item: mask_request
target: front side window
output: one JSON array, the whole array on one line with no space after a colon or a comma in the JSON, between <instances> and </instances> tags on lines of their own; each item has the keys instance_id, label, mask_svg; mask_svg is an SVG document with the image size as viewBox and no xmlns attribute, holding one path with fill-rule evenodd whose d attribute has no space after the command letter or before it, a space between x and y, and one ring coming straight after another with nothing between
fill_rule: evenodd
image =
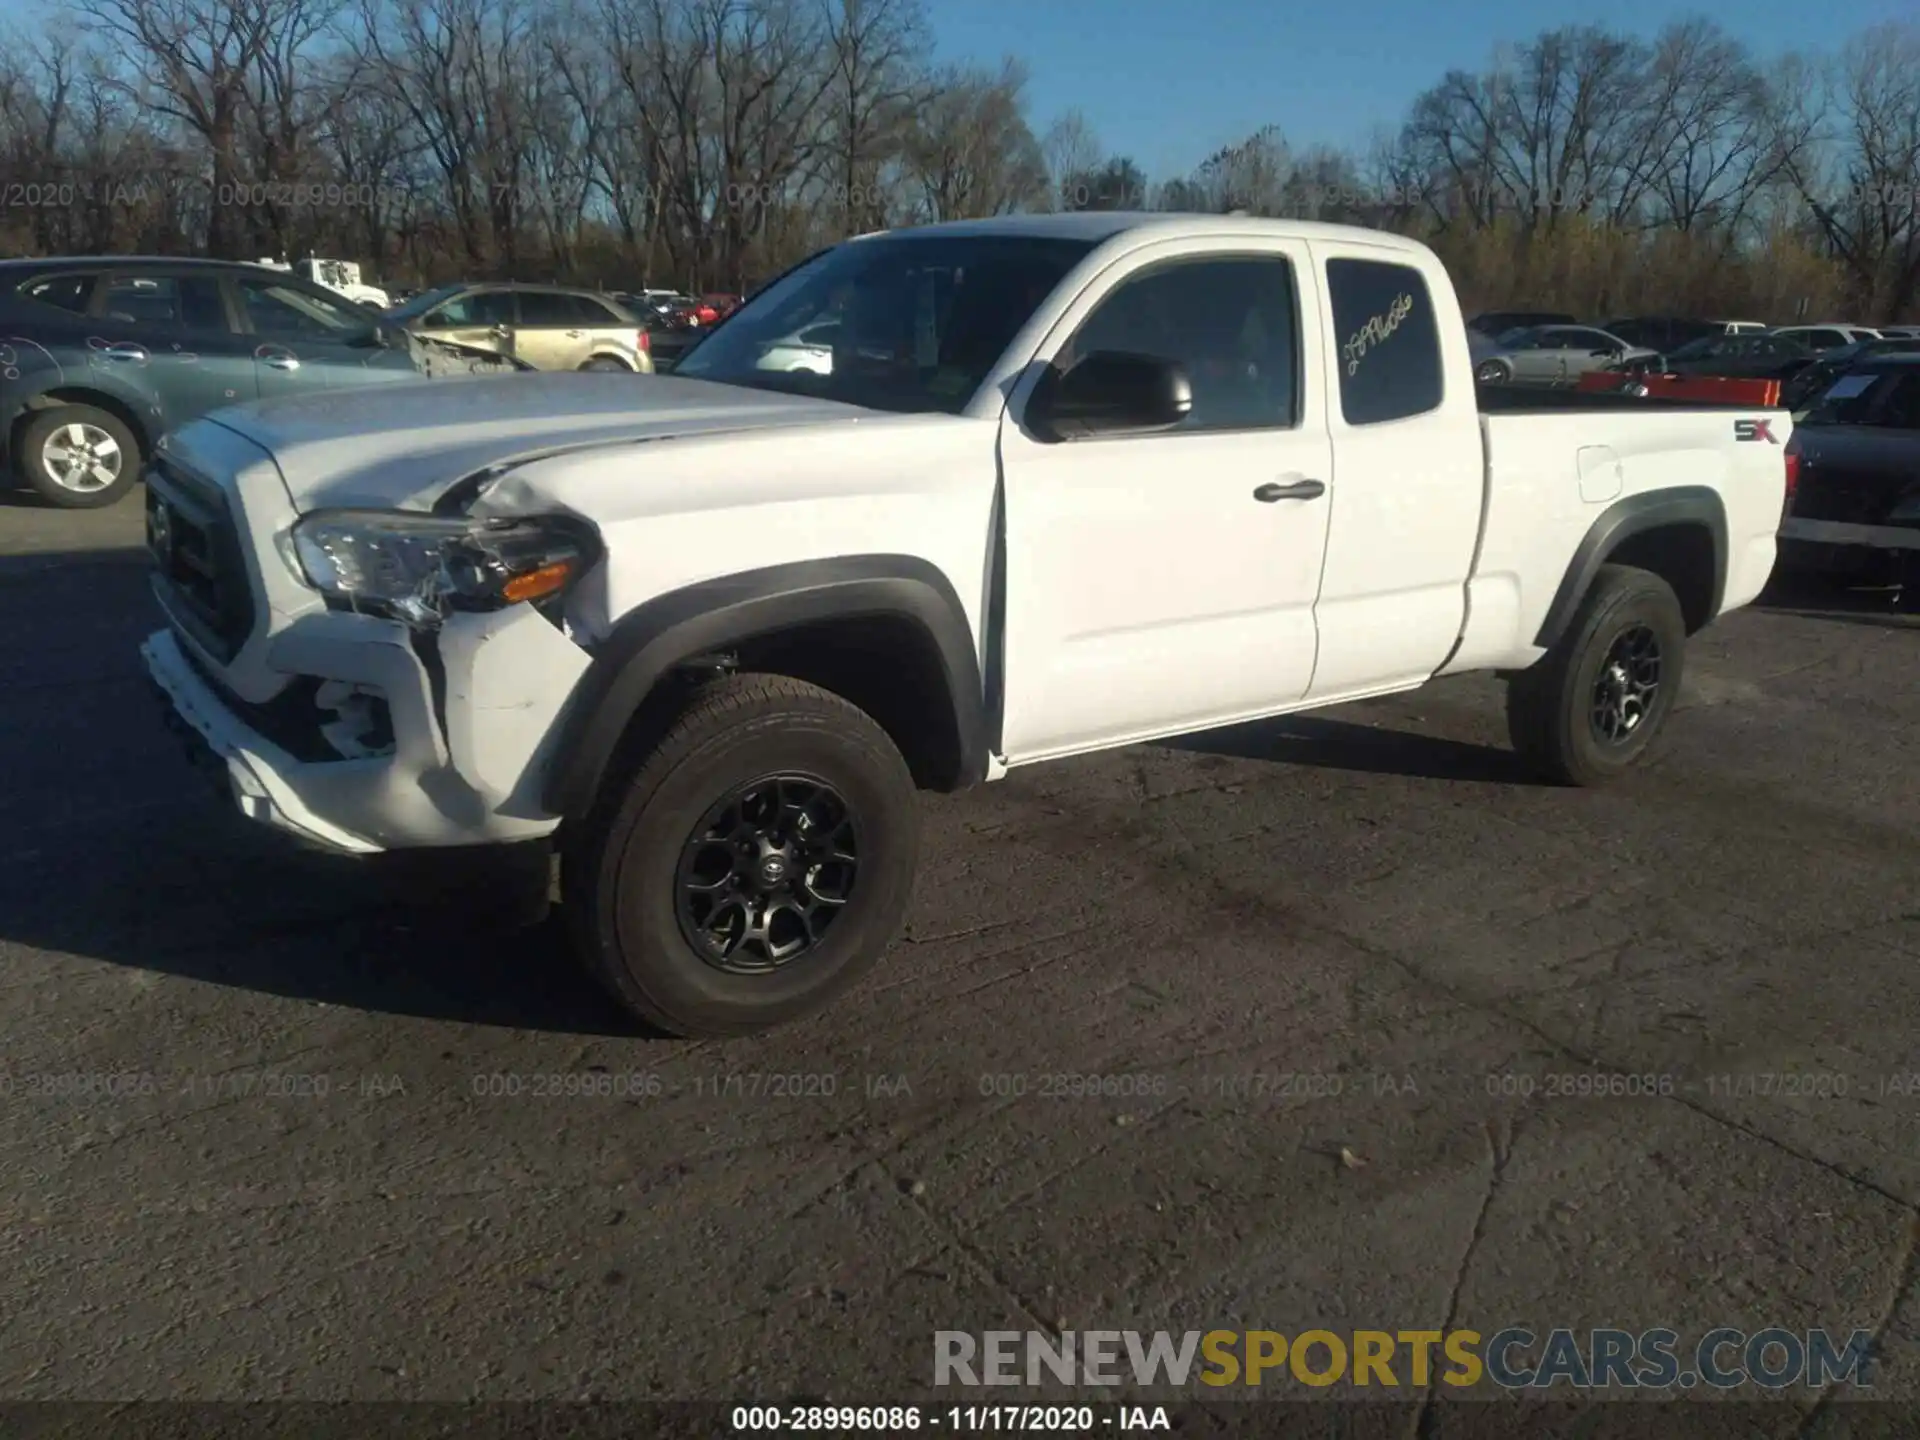
<instances>
[{"instance_id":1,"label":"front side window","mask_svg":"<svg viewBox=\"0 0 1920 1440\"><path fill-rule=\"evenodd\" d=\"M1092 353L1107 351L1145 355L1178 363L1186 371L1192 388L1193 409L1171 433L1292 427L1297 417L1298 373L1295 289L1291 265L1282 257L1225 256L1172 262L1126 279L1092 311L1054 364L1063 371Z\"/></svg>"},{"instance_id":2,"label":"front side window","mask_svg":"<svg viewBox=\"0 0 1920 1440\"><path fill-rule=\"evenodd\" d=\"M1364 425L1411 417L1438 408L1444 395L1444 377L1438 327L1429 290L1421 271L1403 264L1371 260L1338 258L1327 261L1327 279L1336 332L1336 357L1342 413L1348 425Z\"/></svg>"},{"instance_id":3,"label":"front side window","mask_svg":"<svg viewBox=\"0 0 1920 1440\"><path fill-rule=\"evenodd\" d=\"M452 329L511 325L515 323L514 294L509 291L486 291L461 294L434 309L423 318L422 325L428 329Z\"/></svg>"},{"instance_id":4,"label":"front side window","mask_svg":"<svg viewBox=\"0 0 1920 1440\"><path fill-rule=\"evenodd\" d=\"M1070 271L1093 249L1094 241L1033 236L907 233L846 242L797 267L750 300L674 365L676 377L819 396L869 408L912 413L961 413L1017 334ZM833 322L831 360L814 367L795 367L782 351L799 331Z\"/></svg>"},{"instance_id":5,"label":"front side window","mask_svg":"<svg viewBox=\"0 0 1920 1440\"><path fill-rule=\"evenodd\" d=\"M371 322L369 314L352 305L297 286L265 280L246 279L238 282L242 305L254 334L280 340L346 342L368 333Z\"/></svg>"}]
</instances>

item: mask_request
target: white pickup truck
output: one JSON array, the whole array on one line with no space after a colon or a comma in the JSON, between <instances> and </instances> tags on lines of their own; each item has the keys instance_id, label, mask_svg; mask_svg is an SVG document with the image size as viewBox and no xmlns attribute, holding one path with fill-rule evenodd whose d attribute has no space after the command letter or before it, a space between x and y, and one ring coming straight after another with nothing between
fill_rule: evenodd
<instances>
[{"instance_id":1,"label":"white pickup truck","mask_svg":"<svg viewBox=\"0 0 1920 1440\"><path fill-rule=\"evenodd\" d=\"M903 919L917 862L916 787L952 791L1039 762L1411 688L1465 670L1506 675L1513 744L1547 778L1602 782L1638 760L1672 709L1688 635L1755 597L1770 575L1787 486L1786 413L1609 396L1476 395L1466 332L1445 270L1421 244L1364 230L1243 218L1089 213L952 224L855 238L781 276L662 378L562 375L444 381L232 408L181 429L160 447L149 477L149 536L167 625L143 645L171 723L215 766L246 815L343 852L539 841L557 849L563 910L588 964L632 1011L673 1034L742 1034L818 1006L876 961ZM781 371L760 363L785 337L831 320L832 366Z\"/></svg>"}]
</instances>

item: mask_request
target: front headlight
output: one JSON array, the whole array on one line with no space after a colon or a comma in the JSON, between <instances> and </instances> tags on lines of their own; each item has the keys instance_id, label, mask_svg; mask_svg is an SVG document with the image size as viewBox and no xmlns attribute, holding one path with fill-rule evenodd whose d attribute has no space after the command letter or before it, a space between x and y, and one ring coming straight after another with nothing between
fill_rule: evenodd
<instances>
[{"instance_id":1,"label":"front headlight","mask_svg":"<svg viewBox=\"0 0 1920 1440\"><path fill-rule=\"evenodd\" d=\"M562 593L593 561L594 539L591 529L566 517L544 516L525 519L480 520L401 511L331 510L314 512L297 522L290 535L293 554L307 579L329 599L353 609L394 615L415 625L434 626L451 611L492 610L521 602L547 599Z\"/></svg>"}]
</instances>

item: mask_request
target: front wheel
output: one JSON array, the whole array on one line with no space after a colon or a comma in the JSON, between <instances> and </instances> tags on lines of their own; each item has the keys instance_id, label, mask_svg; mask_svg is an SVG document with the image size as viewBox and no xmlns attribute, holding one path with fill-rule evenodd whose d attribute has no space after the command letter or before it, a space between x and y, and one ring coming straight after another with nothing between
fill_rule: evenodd
<instances>
[{"instance_id":1,"label":"front wheel","mask_svg":"<svg viewBox=\"0 0 1920 1440\"><path fill-rule=\"evenodd\" d=\"M663 1032L688 1037L720 1037L757 1032L816 1009L853 983L876 962L904 918L918 861L918 808L910 769L886 733L865 713L829 691L779 675L739 675L702 689L624 786L569 840L562 861L563 904L576 944L594 975L634 1014Z\"/></svg>"},{"instance_id":2,"label":"front wheel","mask_svg":"<svg viewBox=\"0 0 1920 1440\"><path fill-rule=\"evenodd\" d=\"M47 501L64 508L97 508L117 503L138 481L142 454L137 440L123 421L107 411L86 404L69 404L41 412L21 431L19 468L30 486Z\"/></svg>"},{"instance_id":3,"label":"front wheel","mask_svg":"<svg viewBox=\"0 0 1920 1440\"><path fill-rule=\"evenodd\" d=\"M1615 778L1643 758L1672 709L1681 684L1686 634L1684 615L1671 587L1657 575L1630 566L1604 565L1561 640L1534 666L1513 676L1508 683L1507 711L1510 740L1523 761L1543 778L1564 784L1594 786Z\"/></svg>"}]
</instances>

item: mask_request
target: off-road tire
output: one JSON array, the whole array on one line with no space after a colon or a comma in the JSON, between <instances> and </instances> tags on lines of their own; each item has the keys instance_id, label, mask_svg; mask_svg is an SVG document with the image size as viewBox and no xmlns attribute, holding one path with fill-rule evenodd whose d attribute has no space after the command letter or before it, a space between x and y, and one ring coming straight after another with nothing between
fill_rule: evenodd
<instances>
[{"instance_id":1,"label":"off-road tire","mask_svg":"<svg viewBox=\"0 0 1920 1440\"><path fill-rule=\"evenodd\" d=\"M1647 571L1622 565L1603 565L1560 641L1541 660L1508 680L1507 713L1510 743L1528 769L1543 779L1565 785L1596 786L1609 782L1641 760L1655 741L1679 694L1687 630L1679 601L1665 580ZM1615 640L1639 625L1651 630L1660 650L1659 684L1642 720L1623 742L1607 743L1595 735L1590 720L1596 686Z\"/></svg>"},{"instance_id":2,"label":"off-road tire","mask_svg":"<svg viewBox=\"0 0 1920 1440\"><path fill-rule=\"evenodd\" d=\"M919 807L909 767L887 734L863 711L827 690L780 675L740 674L696 691L662 736L562 843L561 902L576 947L589 969L623 1006L658 1031L685 1037L724 1037L761 1031L822 1007L871 968L899 928L911 897L919 844ZM688 841L709 810L735 788L774 773L814 774L838 790L861 827L859 867L844 910L833 917L813 950L766 974L737 976L710 964L683 933L678 905L678 868Z\"/></svg>"},{"instance_id":3,"label":"off-road tire","mask_svg":"<svg viewBox=\"0 0 1920 1440\"><path fill-rule=\"evenodd\" d=\"M16 465L19 473L36 493L51 504L68 509L103 508L123 499L140 479L144 459L139 440L118 416L94 406L73 402L39 412L20 431ZM70 424L90 427L111 437L119 451L119 474L101 489L79 491L62 484L44 464L44 448L51 434Z\"/></svg>"}]
</instances>

